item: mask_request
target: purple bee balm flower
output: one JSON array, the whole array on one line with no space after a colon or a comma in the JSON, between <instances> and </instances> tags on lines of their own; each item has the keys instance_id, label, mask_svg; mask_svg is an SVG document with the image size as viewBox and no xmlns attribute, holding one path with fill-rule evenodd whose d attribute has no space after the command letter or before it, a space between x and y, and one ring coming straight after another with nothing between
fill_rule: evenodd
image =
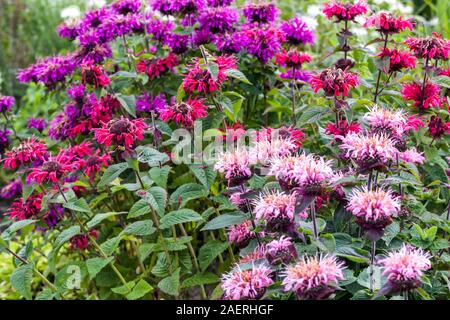
<instances>
[{"instance_id":1,"label":"purple bee balm flower","mask_svg":"<svg viewBox=\"0 0 450 320\"><path fill-rule=\"evenodd\" d=\"M74 58L77 64L87 63L85 62L90 61L94 63L100 63L106 58L112 57L112 51L110 47L107 43L102 43L98 35L94 32L84 34L79 37L80 47L75 54Z\"/></svg>"},{"instance_id":2,"label":"purple bee balm flower","mask_svg":"<svg viewBox=\"0 0 450 320\"><path fill-rule=\"evenodd\" d=\"M207 0L207 5L211 7L222 7L231 5L234 1L235 0Z\"/></svg>"},{"instance_id":3,"label":"purple bee balm flower","mask_svg":"<svg viewBox=\"0 0 450 320\"><path fill-rule=\"evenodd\" d=\"M246 48L247 52L257 57L264 64L274 57L281 47L284 37L283 33L279 29L269 26L265 28L257 27L253 27L246 29L242 31L244 47Z\"/></svg>"},{"instance_id":4,"label":"purple bee balm flower","mask_svg":"<svg viewBox=\"0 0 450 320\"><path fill-rule=\"evenodd\" d=\"M83 31L87 31L88 30L97 28L101 26L102 24L111 14L112 13L110 9L106 7L101 8L90 11L87 12L84 17L81 21L80 25Z\"/></svg>"},{"instance_id":5,"label":"purple bee balm flower","mask_svg":"<svg viewBox=\"0 0 450 320\"><path fill-rule=\"evenodd\" d=\"M279 10L276 5L272 2L264 2L254 3L250 2L244 6L242 10L244 15L249 23L269 23L274 22L277 18L279 14Z\"/></svg>"},{"instance_id":6,"label":"purple bee balm flower","mask_svg":"<svg viewBox=\"0 0 450 320\"><path fill-rule=\"evenodd\" d=\"M165 43L168 39L170 35L170 31L172 31L175 27L175 25L170 21L164 21L156 19L149 19L148 23L147 24L147 33L152 36L153 40L154 40L161 43Z\"/></svg>"},{"instance_id":7,"label":"purple bee balm flower","mask_svg":"<svg viewBox=\"0 0 450 320\"><path fill-rule=\"evenodd\" d=\"M42 60L41 60L25 69L19 71L17 78L20 82L24 83L33 82L37 83L39 82L44 84L49 89L54 89L58 83L64 83L66 77L72 74L76 67L76 63L71 55L59 56L48 57Z\"/></svg>"},{"instance_id":8,"label":"purple bee balm flower","mask_svg":"<svg viewBox=\"0 0 450 320\"><path fill-rule=\"evenodd\" d=\"M135 13L139 11L141 7L141 1L139 0L122 0L116 2L112 4L112 9L117 13L122 15L126 15L130 13Z\"/></svg>"},{"instance_id":9,"label":"purple bee balm flower","mask_svg":"<svg viewBox=\"0 0 450 320\"><path fill-rule=\"evenodd\" d=\"M161 94L153 97L148 94L149 93L145 93L138 97L138 98L136 102L136 111L140 113L146 112L144 113L158 112L158 113L162 110L166 109L167 105L166 98L164 94Z\"/></svg>"},{"instance_id":10,"label":"purple bee balm flower","mask_svg":"<svg viewBox=\"0 0 450 320\"><path fill-rule=\"evenodd\" d=\"M84 99L85 93L85 86L82 84L77 85L75 84L68 88L67 92L70 98L72 99L78 103L82 103Z\"/></svg>"},{"instance_id":11,"label":"purple bee balm flower","mask_svg":"<svg viewBox=\"0 0 450 320\"><path fill-rule=\"evenodd\" d=\"M194 45L198 46L210 43L211 41L212 36L211 32L207 29L202 29L204 30L199 29L197 30L195 30L193 35L192 40Z\"/></svg>"},{"instance_id":12,"label":"purple bee balm flower","mask_svg":"<svg viewBox=\"0 0 450 320\"><path fill-rule=\"evenodd\" d=\"M205 1L203 0L172 0L171 3L171 13L174 14L188 15L196 13L202 9L205 5Z\"/></svg>"},{"instance_id":13,"label":"purple bee balm flower","mask_svg":"<svg viewBox=\"0 0 450 320\"><path fill-rule=\"evenodd\" d=\"M183 35L172 33L170 33L165 43L167 45L171 48L172 52L176 54L181 54L185 53L188 49L189 45L189 35Z\"/></svg>"},{"instance_id":14,"label":"purple bee balm flower","mask_svg":"<svg viewBox=\"0 0 450 320\"><path fill-rule=\"evenodd\" d=\"M41 118L30 118L28 121L27 126L30 129L34 128L40 132L41 132L45 129L46 125L46 123L45 119Z\"/></svg>"},{"instance_id":15,"label":"purple bee balm flower","mask_svg":"<svg viewBox=\"0 0 450 320\"><path fill-rule=\"evenodd\" d=\"M242 45L242 37L240 32L235 32L233 33L227 33L219 35L213 35L212 38L212 42L216 45L218 50L224 53L229 54L239 53L241 51Z\"/></svg>"},{"instance_id":16,"label":"purple bee balm flower","mask_svg":"<svg viewBox=\"0 0 450 320\"><path fill-rule=\"evenodd\" d=\"M67 38L71 40L75 40L80 34L81 30L78 22L74 21L70 20L72 21L68 21L64 22L57 27L57 31L61 38Z\"/></svg>"},{"instance_id":17,"label":"purple bee balm flower","mask_svg":"<svg viewBox=\"0 0 450 320\"><path fill-rule=\"evenodd\" d=\"M208 29L212 33L216 34L219 33L224 33L233 30L233 26L238 20L238 14L237 10L231 7L216 7L214 8L208 8L200 12L198 19L199 24L201 28Z\"/></svg>"},{"instance_id":18,"label":"purple bee balm flower","mask_svg":"<svg viewBox=\"0 0 450 320\"><path fill-rule=\"evenodd\" d=\"M11 96L0 96L0 112L5 112L10 111L15 102L15 98Z\"/></svg>"},{"instance_id":19,"label":"purple bee balm flower","mask_svg":"<svg viewBox=\"0 0 450 320\"><path fill-rule=\"evenodd\" d=\"M44 216L44 220L48 227L50 228L54 228L62 219L64 215L64 209L62 205L58 204L53 204L50 208L46 215Z\"/></svg>"},{"instance_id":20,"label":"purple bee balm flower","mask_svg":"<svg viewBox=\"0 0 450 320\"><path fill-rule=\"evenodd\" d=\"M286 21L282 22L280 28L285 34L286 41L293 45L305 44L309 43L314 45L314 33L304 21L300 17L296 17Z\"/></svg>"},{"instance_id":21,"label":"purple bee balm flower","mask_svg":"<svg viewBox=\"0 0 450 320\"><path fill-rule=\"evenodd\" d=\"M150 3L150 5L152 9L160 12L161 14L166 15L170 15L172 12L172 5L171 7L172 0L151 0Z\"/></svg>"},{"instance_id":22,"label":"purple bee balm flower","mask_svg":"<svg viewBox=\"0 0 450 320\"><path fill-rule=\"evenodd\" d=\"M11 135L11 132L10 131L5 129L6 130L0 130L0 154L1 154L9 147L10 143L9 138L7 137Z\"/></svg>"},{"instance_id":23,"label":"purple bee balm flower","mask_svg":"<svg viewBox=\"0 0 450 320\"><path fill-rule=\"evenodd\" d=\"M296 69L294 73L292 69L289 69L285 71L287 72L280 73L280 78L285 79L290 79L292 80L293 78L298 81L309 82L311 76L309 72L302 70L298 70Z\"/></svg>"},{"instance_id":24,"label":"purple bee balm flower","mask_svg":"<svg viewBox=\"0 0 450 320\"><path fill-rule=\"evenodd\" d=\"M15 198L15 197L19 196L22 192L22 184L20 180L21 179L16 179L9 181L0 191L0 198L7 199Z\"/></svg>"},{"instance_id":25,"label":"purple bee balm flower","mask_svg":"<svg viewBox=\"0 0 450 320\"><path fill-rule=\"evenodd\" d=\"M57 115L54 118L50 123L49 126L48 134L51 139L56 140L64 140L70 137L70 132L71 126L68 119L64 112L62 112Z\"/></svg>"}]
</instances>

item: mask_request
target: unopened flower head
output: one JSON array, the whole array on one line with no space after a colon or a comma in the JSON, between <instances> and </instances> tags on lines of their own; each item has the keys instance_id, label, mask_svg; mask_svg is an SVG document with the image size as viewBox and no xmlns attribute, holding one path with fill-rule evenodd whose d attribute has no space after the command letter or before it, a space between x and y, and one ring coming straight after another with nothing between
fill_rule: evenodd
<instances>
[{"instance_id":1,"label":"unopened flower head","mask_svg":"<svg viewBox=\"0 0 450 320\"><path fill-rule=\"evenodd\" d=\"M373 190L368 190L366 186L361 189L354 189L348 200L347 208L356 218L357 223L366 230L381 230L383 229L392 222L392 217L398 213L400 209L400 202L398 198L394 196L390 190L386 191L381 189Z\"/></svg>"},{"instance_id":2,"label":"unopened flower head","mask_svg":"<svg viewBox=\"0 0 450 320\"><path fill-rule=\"evenodd\" d=\"M379 261L379 263L382 267L384 269L383 274L388 276L388 279L392 286L397 290L407 290L414 289L420 286L422 282L422 277L425 271L431 268L430 255L419 248L416 248L408 244L404 245L397 251L392 252L385 258Z\"/></svg>"},{"instance_id":3,"label":"unopened flower head","mask_svg":"<svg viewBox=\"0 0 450 320\"><path fill-rule=\"evenodd\" d=\"M338 261L334 256L304 256L294 265L288 266L284 273L283 285L285 291L294 291L299 299L308 300L326 299L335 291L338 281L344 279L343 271L344 267L343 263Z\"/></svg>"},{"instance_id":4,"label":"unopened flower head","mask_svg":"<svg viewBox=\"0 0 450 320\"><path fill-rule=\"evenodd\" d=\"M256 266L254 265L251 269L243 270L238 266L237 266L231 271L223 276L221 286L224 291L224 299L235 300L261 299L269 286L274 283L271 277L272 271L269 267L262 265Z\"/></svg>"}]
</instances>

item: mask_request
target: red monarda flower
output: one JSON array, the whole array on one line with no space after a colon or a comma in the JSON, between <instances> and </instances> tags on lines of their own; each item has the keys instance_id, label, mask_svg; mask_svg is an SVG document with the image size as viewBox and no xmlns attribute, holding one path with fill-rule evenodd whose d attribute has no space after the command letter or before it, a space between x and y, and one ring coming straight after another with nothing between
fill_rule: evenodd
<instances>
[{"instance_id":1,"label":"red monarda flower","mask_svg":"<svg viewBox=\"0 0 450 320\"><path fill-rule=\"evenodd\" d=\"M415 68L415 57L408 52L399 50L397 49L393 49L385 48L378 56L383 59L383 58L388 57L390 61L389 70L382 70L383 72L388 73L393 72L397 72L405 68L409 68L411 69Z\"/></svg>"},{"instance_id":2,"label":"red monarda flower","mask_svg":"<svg viewBox=\"0 0 450 320\"><path fill-rule=\"evenodd\" d=\"M389 13L382 12L368 18L363 26L368 27L375 27L378 32L385 34L391 34L398 33L406 29L413 30L414 27L411 19L403 19L403 17L397 17Z\"/></svg>"},{"instance_id":3,"label":"red monarda flower","mask_svg":"<svg viewBox=\"0 0 450 320\"><path fill-rule=\"evenodd\" d=\"M110 80L106 74L105 76L102 66L96 65L95 66L92 62L88 62L88 63L82 65L82 83L85 84L89 84L95 86L96 88L101 87L105 87L109 85L110 84Z\"/></svg>"},{"instance_id":4,"label":"red monarda flower","mask_svg":"<svg viewBox=\"0 0 450 320\"><path fill-rule=\"evenodd\" d=\"M206 111L208 107L203 104L204 100L198 99L189 98L188 102L180 102L168 107L160 112L160 119L166 122L171 120L186 127L191 127L197 119L207 117L207 111Z\"/></svg>"},{"instance_id":5,"label":"red monarda flower","mask_svg":"<svg viewBox=\"0 0 450 320\"><path fill-rule=\"evenodd\" d=\"M93 153L92 144L89 142L83 142L77 145L71 146L67 149L62 149L59 154L63 154L71 159L77 160Z\"/></svg>"},{"instance_id":6,"label":"red monarda flower","mask_svg":"<svg viewBox=\"0 0 450 320\"><path fill-rule=\"evenodd\" d=\"M312 57L309 55L305 53L299 52L296 48L292 48L288 51L287 52L284 48L283 51L278 54L277 54L275 62L278 65L285 67L291 68L300 69L303 63L312 61Z\"/></svg>"},{"instance_id":7,"label":"red monarda flower","mask_svg":"<svg viewBox=\"0 0 450 320\"><path fill-rule=\"evenodd\" d=\"M402 95L405 100L410 100L414 101L414 105L420 110L441 106L440 90L439 86L431 82L427 81L423 89L421 83L415 82L408 84L404 85L401 91Z\"/></svg>"},{"instance_id":8,"label":"red monarda flower","mask_svg":"<svg viewBox=\"0 0 450 320\"><path fill-rule=\"evenodd\" d=\"M424 38L408 38L404 43L409 46L410 50L419 58L430 59L436 59L448 60L450 53L450 41L444 39L439 35L433 31L433 36L428 37Z\"/></svg>"},{"instance_id":9,"label":"red monarda flower","mask_svg":"<svg viewBox=\"0 0 450 320\"><path fill-rule=\"evenodd\" d=\"M357 16L366 13L368 9L366 3L363 1L359 1L355 4L342 2L338 1L332 1L325 4L323 9L323 13L327 16L328 19L336 18L337 22L344 21L349 21L353 20Z\"/></svg>"},{"instance_id":10,"label":"red monarda flower","mask_svg":"<svg viewBox=\"0 0 450 320\"><path fill-rule=\"evenodd\" d=\"M344 96L348 96L348 91L350 87L356 87L358 84L358 77L356 74L334 67L323 70L320 74L312 75L310 82L311 86L316 93L322 88L327 96L338 96L342 94Z\"/></svg>"},{"instance_id":11,"label":"red monarda flower","mask_svg":"<svg viewBox=\"0 0 450 320\"><path fill-rule=\"evenodd\" d=\"M232 55L228 56L220 56L216 58L213 58L208 62L217 64L217 74L213 75L209 66L200 59L195 59L189 68L187 73L183 81L184 90L189 93L196 92L207 94L211 93L217 90L220 86L227 78L226 71L232 69L236 69L236 58Z\"/></svg>"},{"instance_id":12,"label":"red monarda flower","mask_svg":"<svg viewBox=\"0 0 450 320\"><path fill-rule=\"evenodd\" d=\"M448 69L443 69L439 71L438 75L441 76L445 76L450 77L450 68L446 68Z\"/></svg>"},{"instance_id":13,"label":"red monarda flower","mask_svg":"<svg viewBox=\"0 0 450 320\"><path fill-rule=\"evenodd\" d=\"M137 119L131 120L122 116L119 118L113 119L107 123L103 123L103 125L101 128L95 129L95 139L101 144L108 147L113 144L119 146L123 146L127 149L132 149L136 141L143 140L144 136L144 132L148 125L141 119Z\"/></svg>"},{"instance_id":14,"label":"red monarda flower","mask_svg":"<svg viewBox=\"0 0 450 320\"><path fill-rule=\"evenodd\" d=\"M38 141L33 137L23 142L18 146L7 152L5 156L4 168L16 169L18 166L31 164L32 162L37 161L42 162L47 158L48 154L46 145Z\"/></svg>"},{"instance_id":15,"label":"red monarda flower","mask_svg":"<svg viewBox=\"0 0 450 320\"><path fill-rule=\"evenodd\" d=\"M430 119L428 126L430 135L435 139L437 139L441 137L446 133L450 133L450 122L445 122L440 118L436 116L433 115Z\"/></svg>"},{"instance_id":16,"label":"red monarda flower","mask_svg":"<svg viewBox=\"0 0 450 320\"><path fill-rule=\"evenodd\" d=\"M137 72L147 74L150 79L159 77L165 73L171 71L174 67L178 65L177 56L171 52L167 57L159 58L152 59L142 60L136 65Z\"/></svg>"},{"instance_id":17,"label":"red monarda flower","mask_svg":"<svg viewBox=\"0 0 450 320\"><path fill-rule=\"evenodd\" d=\"M81 159L77 160L74 164L77 168L77 169L81 170L91 179L95 178L96 174L100 171L102 166L107 167L112 160L109 154L99 155L100 150L95 150L97 151L86 159Z\"/></svg>"},{"instance_id":18,"label":"red monarda flower","mask_svg":"<svg viewBox=\"0 0 450 320\"><path fill-rule=\"evenodd\" d=\"M347 134L352 133L358 133L362 130L359 124L354 122L348 123L348 121L346 120L340 120L337 125L334 123L328 123L325 129L325 133L329 135L333 135L336 138L340 136L341 137L345 137Z\"/></svg>"},{"instance_id":19,"label":"red monarda flower","mask_svg":"<svg viewBox=\"0 0 450 320\"><path fill-rule=\"evenodd\" d=\"M9 209L5 214L9 216L10 219L13 219L18 221L23 220L30 219L37 216L41 210L41 205L43 194L34 194L36 195L31 195L24 201L22 197L13 202Z\"/></svg>"},{"instance_id":20,"label":"red monarda flower","mask_svg":"<svg viewBox=\"0 0 450 320\"><path fill-rule=\"evenodd\" d=\"M94 229L89 231L89 234L84 234L86 233L80 234L75 236L70 239L70 246L71 250L73 250L77 249L81 251L86 250L89 246L89 238L92 237L96 239L98 238L99 234L97 230Z\"/></svg>"},{"instance_id":21,"label":"red monarda flower","mask_svg":"<svg viewBox=\"0 0 450 320\"><path fill-rule=\"evenodd\" d=\"M32 168L30 173L27 175L27 180L36 182L40 184L47 182L51 182L56 183L69 172L72 171L72 167L70 164L70 158L69 158L63 154L61 154L55 157L51 157L47 160L43 162L42 166Z\"/></svg>"}]
</instances>

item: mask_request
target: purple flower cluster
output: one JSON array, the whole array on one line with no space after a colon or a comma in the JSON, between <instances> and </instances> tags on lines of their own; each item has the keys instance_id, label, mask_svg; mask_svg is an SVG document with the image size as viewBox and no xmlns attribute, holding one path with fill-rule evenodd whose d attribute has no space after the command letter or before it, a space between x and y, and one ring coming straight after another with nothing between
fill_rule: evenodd
<instances>
[{"instance_id":1,"label":"purple flower cluster","mask_svg":"<svg viewBox=\"0 0 450 320\"><path fill-rule=\"evenodd\" d=\"M6 199L10 199L20 195L22 192L22 184L19 178L8 182L0 191L0 198Z\"/></svg>"},{"instance_id":2,"label":"purple flower cluster","mask_svg":"<svg viewBox=\"0 0 450 320\"><path fill-rule=\"evenodd\" d=\"M205 9L201 12L198 19L200 28L209 30L210 32L215 34L220 33L224 33L233 30L233 26L238 20L238 14L237 10L231 7L213 7Z\"/></svg>"},{"instance_id":3,"label":"purple flower cluster","mask_svg":"<svg viewBox=\"0 0 450 320\"><path fill-rule=\"evenodd\" d=\"M284 32L285 36L287 42L293 45L306 44L314 44L314 33L304 21L300 17L296 17L286 21L282 22L280 29Z\"/></svg>"},{"instance_id":4,"label":"purple flower cluster","mask_svg":"<svg viewBox=\"0 0 450 320\"><path fill-rule=\"evenodd\" d=\"M163 110L166 109L167 105L166 98L164 94L156 95L157 96L152 96L147 93L145 93L138 97L138 98L136 102L136 111L139 113L149 113L156 112L158 113Z\"/></svg>"},{"instance_id":5,"label":"purple flower cluster","mask_svg":"<svg viewBox=\"0 0 450 320\"><path fill-rule=\"evenodd\" d=\"M4 112L11 111L11 109L15 102L15 98L11 96L0 96L0 112Z\"/></svg>"},{"instance_id":6,"label":"purple flower cluster","mask_svg":"<svg viewBox=\"0 0 450 320\"><path fill-rule=\"evenodd\" d=\"M27 127L30 129L35 129L41 132L45 129L46 125L46 123L45 119L41 118L31 118L28 120Z\"/></svg>"},{"instance_id":7,"label":"purple flower cluster","mask_svg":"<svg viewBox=\"0 0 450 320\"><path fill-rule=\"evenodd\" d=\"M10 143L9 139L8 138L11 134L11 132L9 130L5 129L4 130L0 130L0 154L4 154L2 153L9 147Z\"/></svg>"},{"instance_id":8,"label":"purple flower cluster","mask_svg":"<svg viewBox=\"0 0 450 320\"><path fill-rule=\"evenodd\" d=\"M279 14L279 10L276 5L272 2L268 2L252 3L251 2L244 6L242 10L245 17L249 23L270 23L274 22L277 18Z\"/></svg>"}]
</instances>

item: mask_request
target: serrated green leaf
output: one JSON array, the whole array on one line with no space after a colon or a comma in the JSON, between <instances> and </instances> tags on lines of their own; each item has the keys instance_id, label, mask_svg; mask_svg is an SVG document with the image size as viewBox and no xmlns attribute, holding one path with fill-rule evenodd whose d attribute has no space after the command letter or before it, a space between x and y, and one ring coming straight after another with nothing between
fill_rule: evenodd
<instances>
[{"instance_id":1,"label":"serrated green leaf","mask_svg":"<svg viewBox=\"0 0 450 320\"><path fill-rule=\"evenodd\" d=\"M214 230L227 227L234 225L239 224L248 219L248 217L244 214L235 215L229 214L223 214L217 217L216 217L207 223L201 230L202 231Z\"/></svg>"},{"instance_id":2,"label":"serrated green leaf","mask_svg":"<svg viewBox=\"0 0 450 320\"><path fill-rule=\"evenodd\" d=\"M170 295L175 296L179 295L180 283L180 268L178 268L172 275L161 280L158 284L158 288L159 288L165 293Z\"/></svg>"},{"instance_id":3,"label":"serrated green leaf","mask_svg":"<svg viewBox=\"0 0 450 320\"><path fill-rule=\"evenodd\" d=\"M34 268L33 264L29 263L21 266L15 269L11 275L10 279L11 285L18 293L30 301L32 297L31 289L33 272L33 268Z\"/></svg>"},{"instance_id":4,"label":"serrated green leaf","mask_svg":"<svg viewBox=\"0 0 450 320\"><path fill-rule=\"evenodd\" d=\"M157 229L153 227L153 222L150 220L145 220L141 221L138 221L131 224L126 227L122 232L124 234L139 236L147 236L153 234L156 230Z\"/></svg>"},{"instance_id":5,"label":"serrated green leaf","mask_svg":"<svg viewBox=\"0 0 450 320\"><path fill-rule=\"evenodd\" d=\"M199 253L198 259L200 268L202 272L206 270L206 269L223 251L227 249L228 245L228 243L215 240L206 243L200 248Z\"/></svg>"},{"instance_id":6,"label":"serrated green leaf","mask_svg":"<svg viewBox=\"0 0 450 320\"><path fill-rule=\"evenodd\" d=\"M113 261L114 257L103 258L101 257L95 257L97 258L93 258L86 260L86 265L90 278L90 279L94 279L98 273L112 261Z\"/></svg>"},{"instance_id":7,"label":"serrated green leaf","mask_svg":"<svg viewBox=\"0 0 450 320\"><path fill-rule=\"evenodd\" d=\"M9 241L14 233L30 225L37 221L36 220L26 219L28 220L23 220L15 222L8 227L1 235L1 238L6 241Z\"/></svg>"},{"instance_id":8,"label":"serrated green leaf","mask_svg":"<svg viewBox=\"0 0 450 320\"><path fill-rule=\"evenodd\" d=\"M160 220L161 224L160 227L161 229L165 229L177 224L180 224L188 222L192 222L203 221L202 217L196 212L190 209L182 209L170 212L166 215Z\"/></svg>"},{"instance_id":9,"label":"serrated green leaf","mask_svg":"<svg viewBox=\"0 0 450 320\"><path fill-rule=\"evenodd\" d=\"M138 282L133 288L131 292L126 296L128 300L136 300L141 298L145 296L145 295L153 290L153 287L144 280L142 279L138 281Z\"/></svg>"},{"instance_id":10,"label":"serrated green leaf","mask_svg":"<svg viewBox=\"0 0 450 320\"><path fill-rule=\"evenodd\" d=\"M121 163L115 164L108 167L102 176L98 184L98 187L100 187L108 185L113 181L119 177L122 172L123 172L130 167L129 166L127 162L123 162Z\"/></svg>"},{"instance_id":11,"label":"serrated green leaf","mask_svg":"<svg viewBox=\"0 0 450 320\"><path fill-rule=\"evenodd\" d=\"M184 280L181 286L182 289L201 285L206 285L216 283L220 281L220 279L217 275L207 272L209 273L198 273L191 277Z\"/></svg>"}]
</instances>

